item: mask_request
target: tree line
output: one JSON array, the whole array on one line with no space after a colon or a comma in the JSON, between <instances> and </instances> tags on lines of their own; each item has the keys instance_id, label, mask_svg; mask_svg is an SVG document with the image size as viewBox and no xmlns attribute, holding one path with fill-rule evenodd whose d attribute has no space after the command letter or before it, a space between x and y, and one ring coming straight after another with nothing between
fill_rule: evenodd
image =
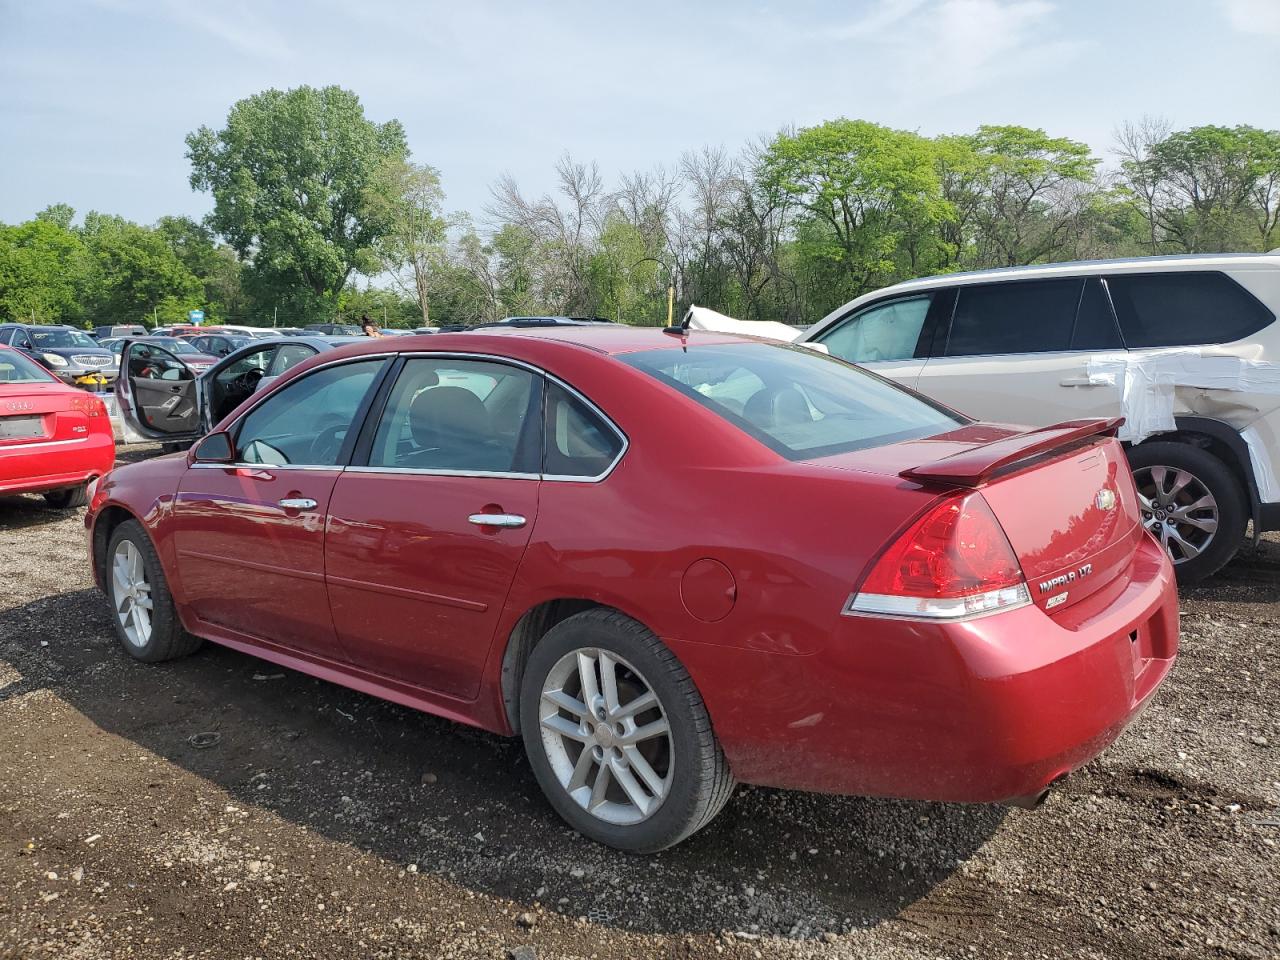
<instances>
[{"instance_id":1,"label":"tree line","mask_svg":"<svg viewBox=\"0 0 1280 960\"><path fill-rule=\"evenodd\" d=\"M556 166L554 190L534 197L509 175L492 186L490 203L477 213L447 212L439 171L412 158L401 123L370 121L355 93L336 87L265 91L234 104L221 130L203 126L186 137L192 188L212 195L213 211L202 221L168 216L149 226L93 211L82 217L56 203L22 224L0 226L0 320L76 323L177 322L198 306L211 321L289 325L367 314L395 326L472 323L525 314L596 315L643 325L665 322L669 288L680 310L692 302L743 318L808 323L861 293L912 277L951 271L1112 256L1267 250L1280 246L1280 132L1247 126L1200 126L1181 131L1151 118L1119 127L1108 165L1083 143L1017 125L983 126L973 133L928 137L862 120L838 119L761 138L734 150L704 146L660 167L605 178L597 165L564 156Z\"/></svg>"}]
</instances>

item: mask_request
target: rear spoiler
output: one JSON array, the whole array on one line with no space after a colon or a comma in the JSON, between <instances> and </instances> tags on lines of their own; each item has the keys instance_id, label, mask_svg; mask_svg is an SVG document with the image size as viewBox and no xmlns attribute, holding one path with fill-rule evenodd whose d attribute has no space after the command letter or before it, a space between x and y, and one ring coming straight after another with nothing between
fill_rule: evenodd
<instances>
[{"instance_id":1,"label":"rear spoiler","mask_svg":"<svg viewBox=\"0 0 1280 960\"><path fill-rule=\"evenodd\" d=\"M970 487L977 486L1011 465L1073 445L1092 437L1115 436L1125 418L1068 421L994 441L933 462L907 469L899 474L902 478L918 482Z\"/></svg>"}]
</instances>

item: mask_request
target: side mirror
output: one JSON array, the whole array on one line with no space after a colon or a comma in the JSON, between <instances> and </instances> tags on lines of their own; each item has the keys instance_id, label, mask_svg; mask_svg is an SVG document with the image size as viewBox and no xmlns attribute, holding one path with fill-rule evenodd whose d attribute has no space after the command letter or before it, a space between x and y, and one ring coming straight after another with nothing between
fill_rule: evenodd
<instances>
[{"instance_id":1,"label":"side mirror","mask_svg":"<svg viewBox=\"0 0 1280 960\"><path fill-rule=\"evenodd\" d=\"M234 461L234 448L228 433L224 431L209 434L197 443L193 449L192 458L194 462L205 463L229 463Z\"/></svg>"}]
</instances>

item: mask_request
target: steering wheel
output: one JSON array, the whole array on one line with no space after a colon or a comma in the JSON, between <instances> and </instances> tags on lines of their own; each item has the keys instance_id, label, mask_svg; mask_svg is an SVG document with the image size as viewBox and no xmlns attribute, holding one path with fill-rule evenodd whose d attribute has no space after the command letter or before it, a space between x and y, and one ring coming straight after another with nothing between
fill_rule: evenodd
<instances>
[{"instance_id":1,"label":"steering wheel","mask_svg":"<svg viewBox=\"0 0 1280 960\"><path fill-rule=\"evenodd\" d=\"M335 462L341 449L343 436L347 428L347 423L340 423L319 429L308 450L308 462L312 464L330 464Z\"/></svg>"}]
</instances>

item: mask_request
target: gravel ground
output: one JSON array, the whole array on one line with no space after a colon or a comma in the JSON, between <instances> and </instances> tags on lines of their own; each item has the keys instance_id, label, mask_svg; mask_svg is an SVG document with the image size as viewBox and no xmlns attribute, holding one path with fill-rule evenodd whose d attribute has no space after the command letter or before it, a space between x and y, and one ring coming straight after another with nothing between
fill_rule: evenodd
<instances>
[{"instance_id":1,"label":"gravel ground","mask_svg":"<svg viewBox=\"0 0 1280 960\"><path fill-rule=\"evenodd\" d=\"M81 514L49 511L38 497L0 500L0 958L175 957L458 958L715 957L939 958L944 957L1280 957L1280 725L1274 709L1280 689L1280 539L1238 559L1210 584L1184 592L1183 658L1153 705L1103 757L1079 771L1037 811L818 796L743 787L713 825L673 851L649 858L624 857L570 834L542 799L517 743L408 711L214 646L161 667L135 663L120 649L86 568Z\"/></svg>"}]
</instances>

